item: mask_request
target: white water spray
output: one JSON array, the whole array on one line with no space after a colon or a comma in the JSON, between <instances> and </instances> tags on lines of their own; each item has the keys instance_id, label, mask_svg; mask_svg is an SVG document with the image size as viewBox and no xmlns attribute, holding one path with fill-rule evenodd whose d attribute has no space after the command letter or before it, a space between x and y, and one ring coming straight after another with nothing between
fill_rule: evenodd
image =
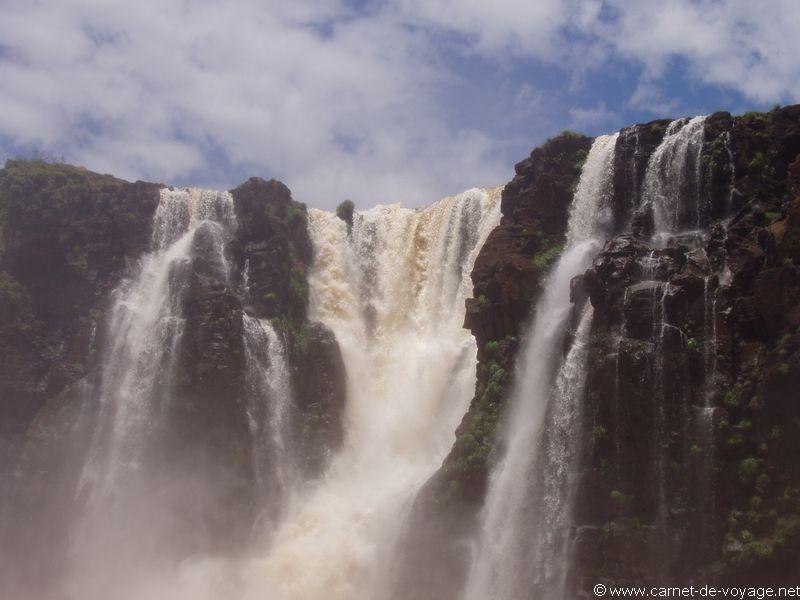
<instances>
[{"instance_id":1,"label":"white water spray","mask_svg":"<svg viewBox=\"0 0 800 600\"><path fill-rule=\"evenodd\" d=\"M226 237L235 225L232 199L229 193L191 188L174 190L164 189L155 215L152 238L153 251L143 257L137 276L126 282L116 291L109 321L110 350L104 366L100 393L101 411L90 458L84 470L84 483L91 483L92 495L113 493L115 485L129 472L138 470L142 452L146 450L147 436L153 420L163 413L169 398L171 369L183 325L181 300L195 236L201 231L209 235L216 255L218 275L223 281L228 279L229 265L223 253Z\"/></svg>"}]
</instances>

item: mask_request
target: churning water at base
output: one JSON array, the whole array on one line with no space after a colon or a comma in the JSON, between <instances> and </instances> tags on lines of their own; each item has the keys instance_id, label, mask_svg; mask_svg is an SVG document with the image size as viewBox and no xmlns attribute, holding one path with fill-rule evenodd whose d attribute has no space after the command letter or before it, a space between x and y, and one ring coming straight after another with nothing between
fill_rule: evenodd
<instances>
[{"instance_id":1,"label":"churning water at base","mask_svg":"<svg viewBox=\"0 0 800 600\"><path fill-rule=\"evenodd\" d=\"M562 585L566 564L564 531L569 494L563 494L570 449L578 442L574 438L575 400L583 381L574 374L584 372L584 346L591 327L591 308L581 316L572 351L561 365L563 342L572 309L570 302L570 281L589 267L613 219L613 161L617 134L596 138L583 168L570 212L566 248L547 279L516 367L515 381L503 430L506 455L492 474L478 544L464 594L466 600L541 598L556 598ZM560 450L557 439L543 445L543 430L553 422L571 437Z\"/></svg>"},{"instance_id":2,"label":"churning water at base","mask_svg":"<svg viewBox=\"0 0 800 600\"><path fill-rule=\"evenodd\" d=\"M477 348L473 337L463 328L464 302L472 290L470 275L475 258L487 235L499 222L500 191L474 189L416 211L394 206L380 206L355 215L352 231L333 214L313 209L309 210L309 229L316 254L311 283L311 317L328 325L336 334L346 367L348 387L344 446L317 487L294 502L261 559L252 560L247 574L248 598L278 600L353 600L378 598L383 590L406 503L439 466L453 442L453 433L474 390Z\"/></svg>"}]
</instances>

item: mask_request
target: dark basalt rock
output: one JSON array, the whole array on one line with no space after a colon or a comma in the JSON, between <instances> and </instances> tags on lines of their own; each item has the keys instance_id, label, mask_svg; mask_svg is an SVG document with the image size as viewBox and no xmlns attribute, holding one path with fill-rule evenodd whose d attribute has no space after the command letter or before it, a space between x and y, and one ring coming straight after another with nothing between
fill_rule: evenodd
<instances>
[{"instance_id":1,"label":"dark basalt rock","mask_svg":"<svg viewBox=\"0 0 800 600\"><path fill-rule=\"evenodd\" d=\"M571 282L571 302L591 301L595 312L580 433L572 539L574 563L569 582L577 594L588 594L597 581L620 585L701 583L794 584L800 541L800 420L797 401L800 372L800 105L737 117L718 112L707 119L702 157L703 236L674 237L667 247L652 247L653 214L639 205L647 162L664 134L667 120L638 125L621 131L614 158L616 231L590 268ZM98 384L109 294L149 245L151 221L161 185L126 182L65 165L11 160L0 173L0 439L0 477L17 490L0 489L6 513L17 515L11 537L21 559L12 565L35 591L38 568L25 560L41 550L26 533L48 504L43 530L65 541L63 528L83 501L74 483L98 410L92 391ZM175 358L167 417L175 437L152 448L149 459L166 473L203 471L217 483L199 511L185 517L197 525L181 543L188 551L231 548L246 538L257 508L247 419L242 316L271 319L287 344L296 406L292 426L304 476L317 476L341 442L346 379L339 347L328 328L308 321L308 271L313 259L305 209L281 182L252 178L233 191L238 227L225 247L232 271L223 275L219 255L210 251L212 230L200 230L194 241L194 259L173 277L182 284L183 334ZM591 139L568 132L544 144L515 166L516 175L502 193L502 220L480 252L473 271L474 298L468 301L465 325L477 337L479 362L475 395L444 464L414 499L400 547L393 589L397 597L445 599L458 596L490 469L502 452L494 433L511 386L519 336L564 241L568 209ZM54 542L45 560L58 572L65 548ZM11 446L21 472L35 477L7 477Z\"/></svg>"},{"instance_id":2,"label":"dark basalt rock","mask_svg":"<svg viewBox=\"0 0 800 600\"><path fill-rule=\"evenodd\" d=\"M158 202L160 185L140 182L132 183L72 166L34 161L12 160L0 172L0 353L3 357L0 376L0 474L6 461L4 444L15 444L46 400L54 397L83 377L94 367L102 342L103 317L109 294L129 267L148 246L150 239L150 222Z\"/></svg>"},{"instance_id":3,"label":"dark basalt rock","mask_svg":"<svg viewBox=\"0 0 800 600\"><path fill-rule=\"evenodd\" d=\"M800 216L800 106L735 118L720 112L707 119L702 158L705 236L678 236L665 248L652 247L653 214L639 204L647 160L662 139L668 120L639 125L621 131L615 154L615 211L618 236L610 239L591 268L571 283L571 302L580 303L588 296L595 310L584 404L572 543L575 561L569 577L575 593L588 595L597 581L620 585L672 582L789 582L800 543L800 482L797 435L788 433L800 420L791 387L799 383L798 257ZM562 239L568 205L578 173L556 168L579 158L555 150L572 145L571 152L585 152L589 145L568 136L553 146L547 145L516 166L517 176L504 192L503 221L487 240L474 268L475 299L468 301L466 323L479 341L478 387L469 411L457 431L457 441L441 469L417 496L411 515L396 587L414 598L457 597L451 582L462 581L476 512L485 494L487 466L495 457L494 425L504 402L518 334L540 290L540 279Z\"/></svg>"},{"instance_id":4,"label":"dark basalt rock","mask_svg":"<svg viewBox=\"0 0 800 600\"><path fill-rule=\"evenodd\" d=\"M626 297L623 303L623 317L627 336L635 339L648 340L652 337L656 322L656 315L654 310L655 300L661 293L661 285L656 282L645 281L628 287Z\"/></svg>"},{"instance_id":5,"label":"dark basalt rock","mask_svg":"<svg viewBox=\"0 0 800 600\"><path fill-rule=\"evenodd\" d=\"M580 174L580 169L591 144L591 139L577 134L565 133L549 141L532 152L530 157L515 165L516 176L503 190L501 208L503 216L500 225L491 232L476 260L472 275L474 286L474 299L468 300L465 326L474 332L480 349L488 342L519 335L521 326L530 316L531 305L540 291L541 281L563 246L569 207L574 187Z\"/></svg>"},{"instance_id":6,"label":"dark basalt rock","mask_svg":"<svg viewBox=\"0 0 800 600\"><path fill-rule=\"evenodd\" d=\"M299 413L295 426L303 466L307 473L313 476L320 475L334 452L340 448L343 441L342 418L345 410L346 392L345 369L339 346L332 331L321 323L312 321L304 329L300 340L296 340L291 350L295 401Z\"/></svg>"},{"instance_id":7,"label":"dark basalt rock","mask_svg":"<svg viewBox=\"0 0 800 600\"><path fill-rule=\"evenodd\" d=\"M297 322L305 319L308 296L306 274L312 260L312 245L306 229L307 218L305 205L294 201L288 188L280 181L252 178L232 191L238 224L236 236L230 247L240 281L247 275L249 282L249 292L246 302L254 314L261 317L272 318L280 316Z\"/></svg>"},{"instance_id":8,"label":"dark basalt rock","mask_svg":"<svg viewBox=\"0 0 800 600\"><path fill-rule=\"evenodd\" d=\"M187 485L183 487L164 487L176 495L169 500L175 504L193 504L193 509L169 524L176 531L171 543L176 544L176 536L183 536L180 542L186 554L235 548L246 542L259 509L255 492L252 443L247 415L247 396L242 324L243 310L240 299L226 284L225 269L211 239L214 234L210 226L198 228L194 237L192 257L182 294L183 328L171 379L164 382L163 394L168 410L166 434L157 438L150 472L181 473ZM202 499L191 499L198 484L204 487Z\"/></svg>"},{"instance_id":9,"label":"dark basalt rock","mask_svg":"<svg viewBox=\"0 0 800 600\"><path fill-rule=\"evenodd\" d=\"M247 279L246 310L255 317L273 319L286 339L289 350L292 370L292 383L297 412L293 421L303 470L311 477L320 474L330 455L340 447L343 438L342 419L346 398L346 377L340 350L333 333L320 323L309 322L306 316L308 305L308 288L307 277L313 257L312 243L308 235L306 207L292 199L289 189L279 181L252 178L232 191L237 215L238 226L235 238L229 247L236 271L234 279L241 282Z\"/></svg>"},{"instance_id":10,"label":"dark basalt rock","mask_svg":"<svg viewBox=\"0 0 800 600\"><path fill-rule=\"evenodd\" d=\"M478 344L481 366L475 399L457 432L457 436L473 435L479 443L491 448L494 429L472 426L475 420L483 421L486 410L478 406L483 398L488 405L501 404L509 379L504 375L512 371L517 338L524 324L531 318L531 308L541 289L543 279L563 247L569 208L581 167L591 145L591 138L566 132L534 150L529 158L514 166L517 174L503 190L501 209L503 214L500 225L492 231L478 256L473 270L474 298L467 301L466 327L472 330ZM486 474L485 459L464 482L466 490L476 488L466 495L476 500L482 498ZM463 457L458 442L443 466L445 471L457 464Z\"/></svg>"},{"instance_id":11,"label":"dark basalt rock","mask_svg":"<svg viewBox=\"0 0 800 600\"><path fill-rule=\"evenodd\" d=\"M615 203L615 221L620 232L627 231L629 222L634 220L633 233L652 231L652 222L648 226L648 218L652 221L652 216L649 212L634 211L640 204L642 187L649 158L659 144L670 121L666 120L658 120L648 123L631 126L620 131L615 150L614 167L614 196L622 201Z\"/></svg>"},{"instance_id":12,"label":"dark basalt rock","mask_svg":"<svg viewBox=\"0 0 800 600\"><path fill-rule=\"evenodd\" d=\"M158 202L160 185L140 182L132 183L67 165L18 160L8 161L0 173L0 356L0 494L0 533L3 549L13 549L13 563L0 551L0 578L14 596L14 582L24 583L26 592L35 597L48 578L42 576L42 563L54 577L65 566L67 527L83 499L77 496L76 485L98 410L89 391L97 386L97 363L105 345L104 316L110 293L150 243L150 222ZM48 532L44 546L37 532Z\"/></svg>"},{"instance_id":13,"label":"dark basalt rock","mask_svg":"<svg viewBox=\"0 0 800 600\"><path fill-rule=\"evenodd\" d=\"M800 538L800 476L796 435L788 434L799 415L789 386L797 385L800 369L795 339L800 322L797 252L798 203L796 183L800 106L735 118L722 112L708 117L703 155L705 195L708 200L708 234L701 240L678 240L669 248L651 250L643 234L610 239L590 270L580 279L595 308L582 436L585 446L579 467L574 544L576 558L574 580L580 593L588 593L597 580L622 585L694 582L763 584L768 581L789 581L796 570L796 553Z\"/></svg>"}]
</instances>

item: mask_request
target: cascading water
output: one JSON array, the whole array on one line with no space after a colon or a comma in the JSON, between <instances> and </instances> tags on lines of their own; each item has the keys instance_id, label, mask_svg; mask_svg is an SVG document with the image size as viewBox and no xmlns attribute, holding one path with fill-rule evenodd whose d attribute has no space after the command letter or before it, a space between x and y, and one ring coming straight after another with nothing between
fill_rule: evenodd
<instances>
[{"instance_id":1,"label":"cascading water","mask_svg":"<svg viewBox=\"0 0 800 600\"><path fill-rule=\"evenodd\" d=\"M197 244L207 247L211 274L221 282L227 282L230 268L222 250L236 223L230 193L193 189L163 190L153 221L152 251L143 257L137 274L115 291L108 327L109 346L98 391L99 411L91 445L78 488L78 496L86 501L73 536L73 568L68 589L77 598L149 598L143 574L152 572L153 561L170 545L172 507L164 506L166 497L161 491L165 483L156 466L159 459L154 447L170 434L166 421L172 398L172 377L184 323L182 299Z\"/></svg>"},{"instance_id":2,"label":"cascading water","mask_svg":"<svg viewBox=\"0 0 800 600\"><path fill-rule=\"evenodd\" d=\"M381 594L405 504L438 467L452 443L454 429L465 410L474 387L477 349L473 337L463 328L464 302L471 293L470 273L480 246L499 221L500 190L472 190L417 211L394 206L380 206L355 215L351 233L343 221L330 213L312 209L309 213L309 228L316 258L311 279L311 315L333 329L342 350L348 381L345 445L317 486L301 498L295 498L261 559L252 561L248 573L249 599L295 600L376 598Z\"/></svg>"},{"instance_id":3,"label":"cascading water","mask_svg":"<svg viewBox=\"0 0 800 600\"><path fill-rule=\"evenodd\" d=\"M243 314L243 332L245 356L247 371L248 399L247 413L253 445L253 461L262 514L255 535L262 534L278 520L285 497L292 489L295 472L294 458L289 437L291 427L289 422L291 407L292 393L287 351L283 340L269 320L257 318Z\"/></svg>"},{"instance_id":4,"label":"cascading water","mask_svg":"<svg viewBox=\"0 0 800 600\"><path fill-rule=\"evenodd\" d=\"M567 514L569 494L552 493L564 488L570 449L575 447L574 433L557 452L558 441L549 449L543 442L544 425L553 421L565 432L574 432L574 404L581 379L573 374L585 371L583 345L591 328L591 309L581 317L573 349L560 368L564 337L572 310L570 302L570 281L589 266L613 220L613 158L617 139L616 135L598 137L594 142L584 165L570 212L566 248L547 280L545 290L537 305L517 366L509 413L503 429L506 455L493 473L483 515L478 548L471 567L464 595L467 600L530 598L532 593L542 598L556 597L562 585L566 567L563 515ZM544 480L540 485L536 472L543 474Z\"/></svg>"},{"instance_id":5,"label":"cascading water","mask_svg":"<svg viewBox=\"0 0 800 600\"><path fill-rule=\"evenodd\" d=\"M383 205L354 215L350 225L332 213L310 209L308 225L314 253L308 316L332 329L341 350L348 384L343 446L318 481L303 481L294 431L293 374L287 337L269 321L244 313L241 300L249 294L249 267L234 276L225 251L236 229L232 196L226 192L163 189L153 221L152 251L143 257L136 274L115 291L107 321L106 354L98 383L82 382L83 395L97 400L97 420L75 498L81 514L71 534L72 556L64 589L70 598L123 600L188 599L352 600L384 598L409 502L442 463L475 387L476 340L463 328L464 302L472 293L471 270L484 241L500 219L500 190L472 190L418 210ZM692 249L686 256L705 272L702 306L702 370L706 385L695 409L693 440L708 456L699 470L710 468L713 448L717 278L704 263L701 229L712 215L701 196L704 117L673 121L648 161L642 155L635 128L631 159L615 156L618 134L595 139L582 170L570 210L565 249L547 279L520 352L512 391L499 432L504 455L492 474L463 595L465 600L563 598L567 594L577 457L581 449L582 405L593 324L593 306L570 304L570 281L589 267L608 234L621 229L640 199L638 218L652 211L654 229L642 228L625 237L639 257L624 295L616 358L624 351L622 339L640 339L652 384L652 438L662 440L688 409L688 394L673 379L690 380L686 364L670 365L669 354L697 343L670 321L669 303L680 291L667 260L685 243ZM171 406L193 404L176 392L183 340L188 337L186 294L199 290L228 296L242 317L238 370L245 389L237 401L246 421L243 432L254 496L243 501L248 540L233 553L201 544L195 557L172 538L187 533L180 514L187 491L200 497L207 488L165 460L165 441L174 436ZM670 534L674 483L675 446L653 443L644 474L652 479L655 530ZM627 330L625 306L643 289L652 291L652 326L643 334ZM615 198L614 165L625 168L633 197ZM612 402L620 403L620 371L618 362ZM713 500L713 482L695 494ZM679 430L687 454L689 433ZM617 452L624 445L615 430Z\"/></svg>"},{"instance_id":6,"label":"cascading water","mask_svg":"<svg viewBox=\"0 0 800 600\"><path fill-rule=\"evenodd\" d=\"M681 329L669 323L667 307L671 294L684 292L679 286L673 290L669 281L657 281L656 266L666 266L665 255L654 257L658 250L652 253L653 269L643 269L643 276L653 283L654 296L653 301L653 430L655 439L665 439L668 431L680 430L680 445L657 444L653 446L654 484L658 492L656 523L662 534L669 536L679 525L671 508L674 497L680 495L680 483L674 474L668 473L667 463L695 464L693 501L709 516L714 517L715 493L712 469L715 449L715 410L712 396L716 366L716 278L712 273L712 262L707 254L708 231L704 229L714 215L709 200L704 200L703 170L701 158L705 139L705 116L690 119L679 119L670 124L663 140L650 159L645 177L643 201L653 208L655 229L653 239L654 246L686 247L686 258L705 271L701 300L702 337L689 339ZM695 394L693 407L688 403L693 391L688 389L691 355L695 348L700 350L703 383ZM714 520L707 518L697 526L707 540L713 539ZM723 140L731 165L732 178L735 169L728 132ZM678 361L665 365L665 353L681 351ZM725 211L731 210L730 197Z\"/></svg>"},{"instance_id":7,"label":"cascading water","mask_svg":"<svg viewBox=\"0 0 800 600\"><path fill-rule=\"evenodd\" d=\"M564 598L570 550L569 543L570 511L575 495L575 489L570 480L574 475L570 471L577 453L578 439L581 417L581 404L586 375L586 362L588 354L588 344L594 311L589 303L583 310L569 351L559 372L553 391L555 401L547 418L543 441L542 462L545 466L541 479L543 499L542 508L535 520L543 535L539 555L534 557L544 568L543 579L551 584L547 586L548 594L555 598Z\"/></svg>"},{"instance_id":8,"label":"cascading water","mask_svg":"<svg viewBox=\"0 0 800 600\"><path fill-rule=\"evenodd\" d=\"M171 365L182 329L181 292L186 283L187 267L192 255L192 244L199 230L211 236L217 254L219 275L227 280L229 267L223 253L226 236L235 224L232 199L229 193L195 189L163 190L155 216L152 238L154 251L144 257L138 275L116 291L109 323L110 351L104 367L100 393L101 411L90 458L84 472L84 481L91 486L92 494L112 493L121 476L128 470L136 470L141 453L146 450L148 427L158 411L162 411L169 400Z\"/></svg>"},{"instance_id":9,"label":"cascading water","mask_svg":"<svg viewBox=\"0 0 800 600\"><path fill-rule=\"evenodd\" d=\"M655 231L657 235L692 229L699 229L705 217L703 204L701 200L701 156L705 127L706 116L699 116L691 119L678 119L669 124L663 140L650 158L643 186L643 203L652 206L654 213Z\"/></svg>"}]
</instances>

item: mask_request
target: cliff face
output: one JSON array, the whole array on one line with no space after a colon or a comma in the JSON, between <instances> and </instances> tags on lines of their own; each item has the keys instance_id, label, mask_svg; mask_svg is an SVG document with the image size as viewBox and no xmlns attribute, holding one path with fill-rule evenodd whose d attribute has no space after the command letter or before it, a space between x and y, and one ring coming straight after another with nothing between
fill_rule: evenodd
<instances>
[{"instance_id":1,"label":"cliff face","mask_svg":"<svg viewBox=\"0 0 800 600\"><path fill-rule=\"evenodd\" d=\"M477 259L473 270L474 298L467 301L465 326L472 331L478 344L480 364L475 398L457 433L456 445L444 465L443 472L453 475L459 489L457 495L472 503L483 497L490 465L495 426L513 369L519 335L532 317L532 308L542 289L544 279L563 247L570 202L591 143L590 138L566 132L534 150L530 157L515 166L516 176L503 190L501 209L503 215L500 225L490 234Z\"/></svg>"},{"instance_id":2,"label":"cliff face","mask_svg":"<svg viewBox=\"0 0 800 600\"><path fill-rule=\"evenodd\" d=\"M343 440L342 417L346 397L344 364L334 335L324 324L307 320L309 293L307 278L312 261L312 246L307 229L306 206L292 200L289 188L277 181L252 178L232 191L237 212L238 230L231 251L239 279L247 278L249 292L244 300L254 317L273 319L286 337L292 374L293 399L298 410L292 424L303 471L312 476L320 474L331 454L339 448Z\"/></svg>"},{"instance_id":3,"label":"cliff face","mask_svg":"<svg viewBox=\"0 0 800 600\"><path fill-rule=\"evenodd\" d=\"M642 200L647 164L668 131L668 120L636 125L620 132L614 153L614 229L590 269L572 281L572 302L581 307L588 298L594 310L575 464L570 467L576 491L570 530L572 592L589 594L594 583L791 583L800 547L800 411L796 402L800 368L800 106L737 117L718 112L705 121L697 188L680 192L699 195L697 214L677 213L683 229L696 217L699 230L654 244L655 214ZM109 319L114 290L136 274L139 259L151 248L151 225L163 185L127 182L64 165L11 160L0 173L0 420L3 537L16 556L0 561L0 576L35 592L44 560L53 573L66 568L66 526L86 502L76 485L98 420L103 369L110 351ZM246 320L269 320L286 349L292 395L288 439L300 478L318 477L343 440L345 376L340 349L330 329L308 320L308 273L312 259L306 212L281 182L253 178L231 191L236 223L219 254L211 231L197 230L189 258L170 274L180 286L181 333L167 381L173 400L164 410L170 433L143 456L166 485L173 473L200 473L215 484L209 488L176 488L153 501L200 506L175 527L182 552L229 550L244 546L266 500L278 493L275 479L256 485ZM567 132L547 142L519 164L502 197L502 220L483 246L473 269L474 298L467 301L465 325L477 339L479 361L475 394L442 467L414 499L400 544L392 589L396 597L445 599L459 596L491 470L505 452L498 430L511 389L519 343L548 273L564 246L569 207L592 139ZM342 204L341 217L352 220L352 205Z\"/></svg>"},{"instance_id":4,"label":"cliff face","mask_svg":"<svg viewBox=\"0 0 800 600\"><path fill-rule=\"evenodd\" d=\"M625 235L610 240L582 281L595 308L582 439L585 447L580 463L575 540L577 585L584 591L600 580L652 583L659 581L713 581L758 583L788 581L794 571L799 538L797 444L798 409L792 389L800 382L798 347L800 269L797 262L798 204L797 168L800 149L800 107L793 107L735 118L722 112L707 118L702 158L707 234L698 240L688 236L663 249L654 249L645 236ZM616 202L632 206L632 187L626 187Z\"/></svg>"},{"instance_id":5,"label":"cliff face","mask_svg":"<svg viewBox=\"0 0 800 600\"><path fill-rule=\"evenodd\" d=\"M307 278L312 261L312 246L307 229L306 206L292 200L289 188L277 181L252 178L232 191L237 212L238 230L231 252L240 279L247 277L249 290L245 302L254 317L273 319L285 335L289 345L293 395L298 410L293 426L304 469L310 475L319 475L331 454L343 443L342 417L346 399L344 364L334 335L324 324L307 320L309 292Z\"/></svg>"}]
</instances>

